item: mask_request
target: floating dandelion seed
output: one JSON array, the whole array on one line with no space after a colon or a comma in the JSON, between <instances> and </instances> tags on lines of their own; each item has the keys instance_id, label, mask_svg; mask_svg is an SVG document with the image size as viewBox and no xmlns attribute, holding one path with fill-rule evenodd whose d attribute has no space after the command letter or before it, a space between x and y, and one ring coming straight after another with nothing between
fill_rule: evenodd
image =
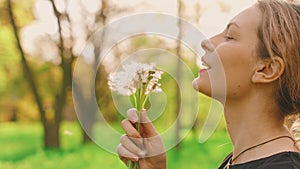
<instances>
[{"instance_id":1,"label":"floating dandelion seed","mask_svg":"<svg viewBox=\"0 0 300 169\"><path fill-rule=\"evenodd\" d=\"M73 135L73 132L68 130L65 130L64 133L66 135Z\"/></svg>"}]
</instances>

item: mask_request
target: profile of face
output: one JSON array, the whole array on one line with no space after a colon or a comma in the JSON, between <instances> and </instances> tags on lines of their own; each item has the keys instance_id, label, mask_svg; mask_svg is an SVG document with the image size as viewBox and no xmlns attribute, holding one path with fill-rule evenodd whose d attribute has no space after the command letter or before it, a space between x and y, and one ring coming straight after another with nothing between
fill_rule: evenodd
<instances>
[{"instance_id":1,"label":"profile of face","mask_svg":"<svg viewBox=\"0 0 300 169\"><path fill-rule=\"evenodd\" d=\"M259 72L261 60L256 54L258 41L257 32L258 25L260 24L261 13L257 5L253 5L240 13L231 20L224 31L212 37L208 40L203 41L201 45L205 52L205 54L202 58L202 62L207 68L199 70L199 75L193 82L193 87L198 91L206 95L212 96L212 90L215 95L222 94L222 86L226 85L225 89L226 91L226 99L238 99L246 95L255 83L256 73ZM225 78L222 83L222 74Z\"/></svg>"}]
</instances>

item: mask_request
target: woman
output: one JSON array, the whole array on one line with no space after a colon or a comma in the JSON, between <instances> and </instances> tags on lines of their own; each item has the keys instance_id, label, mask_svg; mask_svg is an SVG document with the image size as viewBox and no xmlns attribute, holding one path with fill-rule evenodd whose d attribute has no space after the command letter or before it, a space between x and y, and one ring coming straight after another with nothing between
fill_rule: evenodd
<instances>
[{"instance_id":1,"label":"woman","mask_svg":"<svg viewBox=\"0 0 300 169\"><path fill-rule=\"evenodd\" d=\"M210 73L212 78L217 78L218 70L216 66L217 53L223 65L226 78L226 103L224 103L224 110L228 131L234 147L233 152L228 155L220 166L220 169L226 168L239 169L254 168L273 169L300 168L300 154L288 129L283 124L286 116L298 114L300 107L300 69L298 65L300 61L300 5L278 0L260 0L258 3L246 9L232 19L223 32L202 43L202 47L206 53L201 59L208 68L199 71L200 76L193 81L193 87L198 91L211 97L211 86L208 74ZM141 112L142 134L138 133L132 125L138 120L134 109L130 109L128 113L128 118L121 123L127 135L121 136L121 143L117 149L120 157L125 163L129 160L139 161L140 169L166 169L166 156L162 142L157 132L148 118L145 111ZM138 138L145 138L143 142Z\"/></svg>"}]
</instances>

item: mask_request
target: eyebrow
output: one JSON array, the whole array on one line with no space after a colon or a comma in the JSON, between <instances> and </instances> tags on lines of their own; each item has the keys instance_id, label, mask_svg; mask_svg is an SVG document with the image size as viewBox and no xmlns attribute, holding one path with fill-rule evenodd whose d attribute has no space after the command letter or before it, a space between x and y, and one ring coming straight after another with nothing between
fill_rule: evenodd
<instances>
[{"instance_id":1,"label":"eyebrow","mask_svg":"<svg viewBox=\"0 0 300 169\"><path fill-rule=\"evenodd\" d=\"M230 26L236 26L237 28L241 28L240 27L237 23L233 22L231 22L227 25L226 29L229 29Z\"/></svg>"}]
</instances>

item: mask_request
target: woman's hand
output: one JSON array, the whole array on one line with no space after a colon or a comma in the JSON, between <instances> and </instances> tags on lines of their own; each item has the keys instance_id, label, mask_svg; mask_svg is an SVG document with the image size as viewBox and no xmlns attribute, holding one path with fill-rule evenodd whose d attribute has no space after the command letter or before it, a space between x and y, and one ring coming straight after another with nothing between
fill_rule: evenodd
<instances>
[{"instance_id":1,"label":"woman's hand","mask_svg":"<svg viewBox=\"0 0 300 169\"><path fill-rule=\"evenodd\" d=\"M134 162L139 162L139 169L166 169L166 154L162 139L161 138L153 125L149 119L145 110L142 110L140 116L140 134L134 126L134 124L137 124L138 120L137 109L129 109L127 112L128 119L122 120L122 127L126 134L121 137L119 146L117 147L117 151L121 160L126 164L130 160Z\"/></svg>"}]
</instances>

